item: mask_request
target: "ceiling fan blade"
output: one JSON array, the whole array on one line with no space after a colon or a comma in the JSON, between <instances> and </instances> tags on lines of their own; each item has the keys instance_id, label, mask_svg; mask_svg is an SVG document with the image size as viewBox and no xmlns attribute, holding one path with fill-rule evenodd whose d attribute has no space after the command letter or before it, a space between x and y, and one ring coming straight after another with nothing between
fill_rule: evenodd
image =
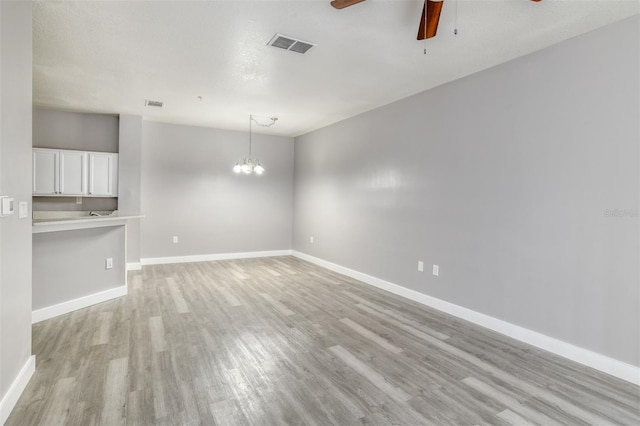
<instances>
[{"instance_id":1,"label":"ceiling fan blade","mask_svg":"<svg viewBox=\"0 0 640 426\"><path fill-rule=\"evenodd\" d=\"M338 9L342 9L346 7L354 5L363 1L365 0L334 0L330 3L334 8Z\"/></svg>"},{"instance_id":2,"label":"ceiling fan blade","mask_svg":"<svg viewBox=\"0 0 640 426\"><path fill-rule=\"evenodd\" d=\"M439 20L443 4L442 0L439 1L425 0L418 33L417 39L422 40L434 37L436 34Z\"/></svg>"}]
</instances>

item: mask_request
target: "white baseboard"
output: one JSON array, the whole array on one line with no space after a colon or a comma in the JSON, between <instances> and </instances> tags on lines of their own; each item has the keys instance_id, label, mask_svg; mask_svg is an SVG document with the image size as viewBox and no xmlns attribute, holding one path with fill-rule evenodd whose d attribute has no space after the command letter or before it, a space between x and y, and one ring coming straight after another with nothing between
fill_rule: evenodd
<instances>
[{"instance_id":1,"label":"white baseboard","mask_svg":"<svg viewBox=\"0 0 640 426\"><path fill-rule=\"evenodd\" d=\"M35 370L35 355L31 355L27 360L4 396L0 401L0 426L5 423L27 385Z\"/></svg>"},{"instance_id":2,"label":"white baseboard","mask_svg":"<svg viewBox=\"0 0 640 426\"><path fill-rule=\"evenodd\" d=\"M168 257L145 258L141 259L141 265L171 264L176 263L183 263L200 262L222 260L227 260L264 257L285 256L293 254L291 250L275 250L271 251L245 252L216 254L196 255Z\"/></svg>"},{"instance_id":3,"label":"white baseboard","mask_svg":"<svg viewBox=\"0 0 640 426\"><path fill-rule=\"evenodd\" d=\"M126 270L129 271L134 271L141 270L142 268L142 263L140 262L132 262L130 263L126 263Z\"/></svg>"},{"instance_id":4,"label":"white baseboard","mask_svg":"<svg viewBox=\"0 0 640 426\"><path fill-rule=\"evenodd\" d=\"M32 323L36 323L48 319L77 310L99 303L103 302L123 296L127 294L127 286L125 285L86 296L64 302L51 306L32 311Z\"/></svg>"},{"instance_id":5,"label":"white baseboard","mask_svg":"<svg viewBox=\"0 0 640 426\"><path fill-rule=\"evenodd\" d=\"M293 250L291 255L374 286L454 316L484 327L515 339L619 378L640 386L640 368L537 332L469 309L407 288L300 252Z\"/></svg>"}]
</instances>

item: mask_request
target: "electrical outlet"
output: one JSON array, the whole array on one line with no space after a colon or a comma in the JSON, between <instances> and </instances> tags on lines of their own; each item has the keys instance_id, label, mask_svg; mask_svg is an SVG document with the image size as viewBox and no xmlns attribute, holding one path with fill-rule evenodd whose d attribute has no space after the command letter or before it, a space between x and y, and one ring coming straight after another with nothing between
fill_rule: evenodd
<instances>
[{"instance_id":1,"label":"electrical outlet","mask_svg":"<svg viewBox=\"0 0 640 426\"><path fill-rule=\"evenodd\" d=\"M439 266L434 264L433 267L433 275L435 276L439 276Z\"/></svg>"},{"instance_id":2,"label":"electrical outlet","mask_svg":"<svg viewBox=\"0 0 640 426\"><path fill-rule=\"evenodd\" d=\"M173 236L172 241L175 244L179 243L178 242L178 236Z\"/></svg>"},{"instance_id":3,"label":"electrical outlet","mask_svg":"<svg viewBox=\"0 0 640 426\"><path fill-rule=\"evenodd\" d=\"M107 269L108 270L113 268L113 258L107 258L105 264L105 269Z\"/></svg>"},{"instance_id":4,"label":"electrical outlet","mask_svg":"<svg viewBox=\"0 0 640 426\"><path fill-rule=\"evenodd\" d=\"M310 238L310 243L313 244L314 242L314 238L312 235Z\"/></svg>"},{"instance_id":5,"label":"electrical outlet","mask_svg":"<svg viewBox=\"0 0 640 426\"><path fill-rule=\"evenodd\" d=\"M81 205L83 202L83 201L82 197L76 197L76 203L77 205Z\"/></svg>"},{"instance_id":6,"label":"electrical outlet","mask_svg":"<svg viewBox=\"0 0 640 426\"><path fill-rule=\"evenodd\" d=\"M418 261L418 270L419 272L423 272L423 270L424 266L423 261Z\"/></svg>"}]
</instances>

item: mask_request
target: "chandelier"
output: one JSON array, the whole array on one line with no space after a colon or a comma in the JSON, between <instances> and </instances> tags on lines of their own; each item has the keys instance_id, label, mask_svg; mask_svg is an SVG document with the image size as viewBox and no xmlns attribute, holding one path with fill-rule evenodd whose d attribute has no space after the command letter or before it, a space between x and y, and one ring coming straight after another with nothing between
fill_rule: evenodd
<instances>
[{"instance_id":1,"label":"chandelier","mask_svg":"<svg viewBox=\"0 0 640 426\"><path fill-rule=\"evenodd\" d=\"M262 127L270 127L275 124L278 119L277 117L270 117L271 122L267 124L262 124L255 120L253 116L250 114L249 127L249 156L236 162L235 166L233 167L233 171L237 174L243 173L246 174L252 174L254 173L260 175L264 173L265 169L258 159L252 158L252 124L253 122Z\"/></svg>"}]
</instances>

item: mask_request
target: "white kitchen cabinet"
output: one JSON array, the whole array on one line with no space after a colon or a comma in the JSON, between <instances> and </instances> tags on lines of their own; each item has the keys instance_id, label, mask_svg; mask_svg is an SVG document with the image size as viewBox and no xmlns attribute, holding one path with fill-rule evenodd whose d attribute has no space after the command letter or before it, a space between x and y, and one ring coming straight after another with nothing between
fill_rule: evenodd
<instances>
[{"instance_id":1,"label":"white kitchen cabinet","mask_svg":"<svg viewBox=\"0 0 640 426\"><path fill-rule=\"evenodd\" d=\"M104 153L88 153L89 159L89 195L94 196L98 196L113 197L117 196L118 178L118 154Z\"/></svg>"},{"instance_id":2,"label":"white kitchen cabinet","mask_svg":"<svg viewBox=\"0 0 640 426\"><path fill-rule=\"evenodd\" d=\"M33 148L33 196L80 196L117 197L118 175L118 154Z\"/></svg>"},{"instance_id":3,"label":"white kitchen cabinet","mask_svg":"<svg viewBox=\"0 0 640 426\"><path fill-rule=\"evenodd\" d=\"M45 195L54 196L58 195L75 196L83 196L87 194L86 152L77 151L57 150L45 149L33 149L33 195Z\"/></svg>"},{"instance_id":4,"label":"white kitchen cabinet","mask_svg":"<svg viewBox=\"0 0 640 426\"><path fill-rule=\"evenodd\" d=\"M57 195L59 190L59 151L55 150L41 149L33 149L33 195Z\"/></svg>"},{"instance_id":5,"label":"white kitchen cabinet","mask_svg":"<svg viewBox=\"0 0 640 426\"><path fill-rule=\"evenodd\" d=\"M60 172L59 183L59 195L69 195L82 196L87 194L86 161L87 154L85 152L67 151L59 151L59 168Z\"/></svg>"}]
</instances>

